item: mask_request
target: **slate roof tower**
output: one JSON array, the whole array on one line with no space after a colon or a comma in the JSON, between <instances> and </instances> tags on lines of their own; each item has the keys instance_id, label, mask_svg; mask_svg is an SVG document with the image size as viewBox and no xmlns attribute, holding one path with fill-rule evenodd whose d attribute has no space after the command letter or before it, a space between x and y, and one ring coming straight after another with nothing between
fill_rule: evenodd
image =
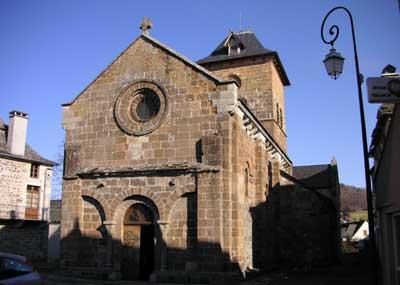
<instances>
[{"instance_id":1,"label":"slate roof tower","mask_svg":"<svg viewBox=\"0 0 400 285\"><path fill-rule=\"evenodd\" d=\"M286 152L286 120L284 91L284 87L291 85L277 52L265 48L258 39L253 31L249 30L237 32L230 32L227 36L216 48L210 55L196 62L221 78L239 81L240 86L239 95L244 98L257 117L278 143L281 148Z\"/></svg>"}]
</instances>

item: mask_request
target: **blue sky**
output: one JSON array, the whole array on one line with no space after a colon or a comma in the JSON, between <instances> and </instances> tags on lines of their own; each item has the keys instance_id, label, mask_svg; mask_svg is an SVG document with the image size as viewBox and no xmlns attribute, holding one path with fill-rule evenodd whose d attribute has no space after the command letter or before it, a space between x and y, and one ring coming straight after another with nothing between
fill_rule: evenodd
<instances>
[{"instance_id":1,"label":"blue sky","mask_svg":"<svg viewBox=\"0 0 400 285\"><path fill-rule=\"evenodd\" d=\"M286 88L286 111L289 154L295 165L328 163L334 155L338 162L341 182L364 187L361 137L355 74L349 20L343 12L334 13L327 22L338 24L341 32L335 48L346 58L343 75L335 82L326 75L322 61L329 48L320 40L320 25L325 14L333 7L343 5L351 10L355 21L361 71L365 77L378 76L385 65L390 63L400 68L399 37L400 18L399 3L395 0L315 1L152 1L65 1L49 0L39 1L1 0L0 5L0 117L8 122L8 111L15 109L30 113L28 141L40 154L50 159L56 159L64 133L61 127L61 104L73 99L122 51L140 34L138 27L143 16L148 15L154 23L151 35L193 60L197 60L209 54L231 29L240 30L240 15L242 15L242 29L251 26L265 47L278 51L292 85ZM367 104L365 84L363 88L369 141L376 118L377 105Z\"/></svg>"}]
</instances>

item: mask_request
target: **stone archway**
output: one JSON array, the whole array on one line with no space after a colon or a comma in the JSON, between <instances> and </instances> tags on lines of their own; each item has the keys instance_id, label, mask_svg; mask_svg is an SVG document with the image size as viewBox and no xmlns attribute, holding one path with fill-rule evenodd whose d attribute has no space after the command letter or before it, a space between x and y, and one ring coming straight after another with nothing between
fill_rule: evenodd
<instances>
[{"instance_id":1,"label":"stone archway","mask_svg":"<svg viewBox=\"0 0 400 285\"><path fill-rule=\"evenodd\" d=\"M148 280L154 269L154 259L155 245L154 241L155 233L155 221L153 212L148 206L143 203L138 202L130 206L126 211L123 219L122 238L123 250L122 255L121 272L123 279L134 280Z\"/></svg>"}]
</instances>

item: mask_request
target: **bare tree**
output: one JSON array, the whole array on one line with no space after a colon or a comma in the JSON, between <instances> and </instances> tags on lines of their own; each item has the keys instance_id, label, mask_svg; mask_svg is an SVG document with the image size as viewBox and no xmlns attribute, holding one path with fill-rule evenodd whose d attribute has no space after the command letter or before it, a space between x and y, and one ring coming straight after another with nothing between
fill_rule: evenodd
<instances>
[{"instance_id":1,"label":"bare tree","mask_svg":"<svg viewBox=\"0 0 400 285\"><path fill-rule=\"evenodd\" d=\"M366 193L365 189L343 184L340 184L341 196L341 211L345 212L362 211L367 210Z\"/></svg>"},{"instance_id":2,"label":"bare tree","mask_svg":"<svg viewBox=\"0 0 400 285\"><path fill-rule=\"evenodd\" d=\"M62 193L62 180L63 176L64 154L64 139L61 139L63 140L59 143L57 152L55 156L55 161L57 164L53 169L52 184L51 200L57 200L61 199Z\"/></svg>"}]
</instances>

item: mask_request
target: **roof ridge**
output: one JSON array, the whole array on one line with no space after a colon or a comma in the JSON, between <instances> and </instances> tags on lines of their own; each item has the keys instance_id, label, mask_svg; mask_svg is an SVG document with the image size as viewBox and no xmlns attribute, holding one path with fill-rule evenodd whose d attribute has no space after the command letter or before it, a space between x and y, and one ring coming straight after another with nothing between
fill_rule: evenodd
<instances>
[{"instance_id":1,"label":"roof ridge","mask_svg":"<svg viewBox=\"0 0 400 285\"><path fill-rule=\"evenodd\" d=\"M103 75L119 58L123 56L128 49L135 44L138 39L142 38L147 39L176 56L177 57L205 74L214 80L220 83L230 82L225 80L224 80L216 76L206 69L195 62L191 60L154 38L149 35L141 34L126 47L123 51L119 53L120 54L98 74L72 101L62 104L62 106L68 106L74 103L83 93Z\"/></svg>"},{"instance_id":2,"label":"roof ridge","mask_svg":"<svg viewBox=\"0 0 400 285\"><path fill-rule=\"evenodd\" d=\"M210 71L183 55L166 45L154 38L149 35L142 34L141 37L147 38L153 42L166 50L180 59L191 65L193 67L204 73L216 81L220 83L226 82L226 80L224 80L216 76L210 72Z\"/></svg>"},{"instance_id":3,"label":"roof ridge","mask_svg":"<svg viewBox=\"0 0 400 285\"><path fill-rule=\"evenodd\" d=\"M235 34L240 34L251 33L255 34L255 32L253 30L249 29L245 30L243 30L236 32L231 32Z\"/></svg>"},{"instance_id":4,"label":"roof ridge","mask_svg":"<svg viewBox=\"0 0 400 285\"><path fill-rule=\"evenodd\" d=\"M300 165L295 165L292 167L304 167L319 166L326 166L331 165L327 163L325 164L314 164Z\"/></svg>"}]
</instances>

